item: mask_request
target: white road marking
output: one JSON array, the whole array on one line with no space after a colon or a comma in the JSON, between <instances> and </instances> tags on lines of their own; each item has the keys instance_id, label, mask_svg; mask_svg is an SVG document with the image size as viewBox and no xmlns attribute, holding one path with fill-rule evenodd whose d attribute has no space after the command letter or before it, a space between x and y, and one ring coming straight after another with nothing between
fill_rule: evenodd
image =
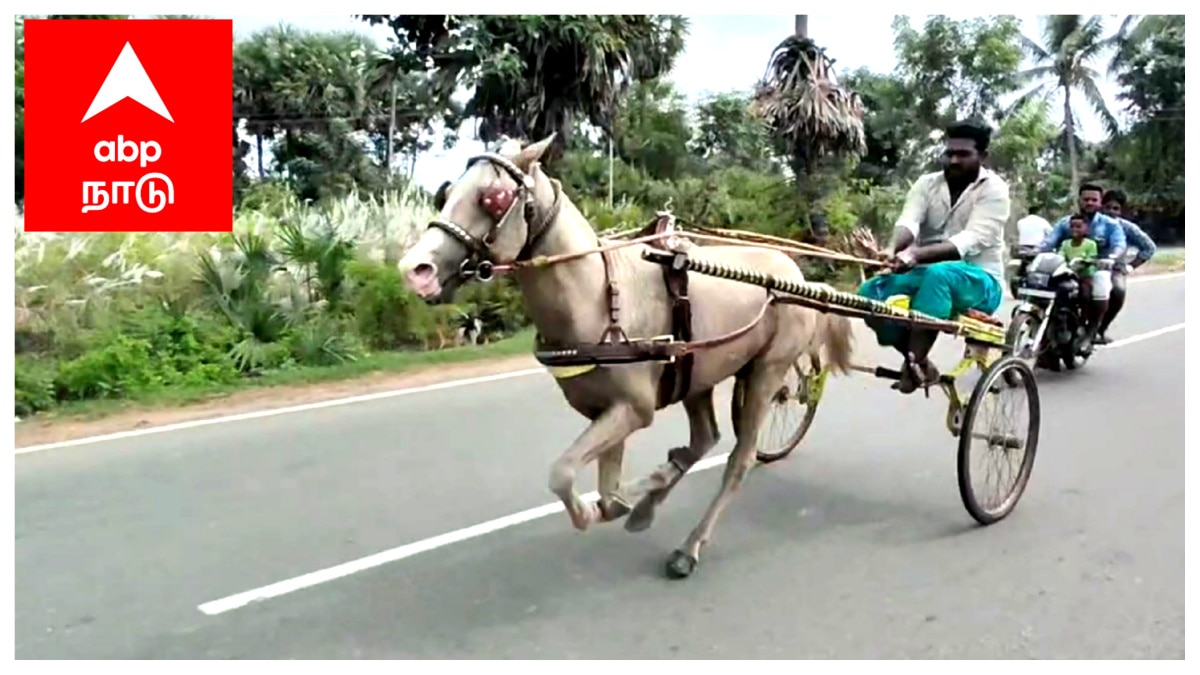
<instances>
[{"instance_id":1,"label":"white road marking","mask_svg":"<svg viewBox=\"0 0 1200 675\"><path fill-rule=\"evenodd\" d=\"M1182 330L1185 328L1185 323L1179 323L1152 331L1145 333L1132 336L1114 341L1106 345L1099 345L1097 349L1111 349L1137 343L1163 335Z\"/></svg>"},{"instance_id":2,"label":"white road marking","mask_svg":"<svg viewBox=\"0 0 1200 675\"><path fill-rule=\"evenodd\" d=\"M334 566L199 605L198 610L209 615L221 614L260 601L290 593L439 548L562 512L566 509L561 502L553 502L398 547ZM689 470L689 474L709 469L723 464L729 456L728 452L700 460ZM598 493L594 491L581 496L584 501L590 503L598 500Z\"/></svg>"},{"instance_id":3,"label":"white road marking","mask_svg":"<svg viewBox=\"0 0 1200 675\"><path fill-rule=\"evenodd\" d=\"M22 447L15 450L17 455L125 439L161 433L191 429L210 425L234 422L373 401L402 396L486 383L528 376L547 372L542 368L532 368L467 379L455 380L419 387L409 388L285 407L183 422L160 426L119 432L52 443ZM1143 283L1185 277L1185 272L1167 274L1129 277L1128 283Z\"/></svg>"},{"instance_id":4,"label":"white road marking","mask_svg":"<svg viewBox=\"0 0 1200 675\"><path fill-rule=\"evenodd\" d=\"M566 509L561 502L553 502L380 552L344 563L201 604L197 608L206 615L219 615L258 602L298 591L423 553L562 512ZM1184 329L1186 325L1181 323L1109 343L1105 349L1114 349ZM731 454L727 452L698 461L687 473L692 474L722 465ZM584 501L593 502L599 497L594 491L581 496Z\"/></svg>"}]
</instances>

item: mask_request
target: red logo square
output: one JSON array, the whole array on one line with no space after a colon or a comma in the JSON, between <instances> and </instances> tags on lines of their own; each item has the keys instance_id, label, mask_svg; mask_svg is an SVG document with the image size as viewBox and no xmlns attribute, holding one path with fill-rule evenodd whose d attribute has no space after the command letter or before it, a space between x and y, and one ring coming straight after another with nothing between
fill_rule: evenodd
<instances>
[{"instance_id":1,"label":"red logo square","mask_svg":"<svg viewBox=\"0 0 1200 675\"><path fill-rule=\"evenodd\" d=\"M25 28L25 231L35 232L228 232L232 230L232 70L233 20L194 19L66 20L26 19Z\"/></svg>"}]
</instances>

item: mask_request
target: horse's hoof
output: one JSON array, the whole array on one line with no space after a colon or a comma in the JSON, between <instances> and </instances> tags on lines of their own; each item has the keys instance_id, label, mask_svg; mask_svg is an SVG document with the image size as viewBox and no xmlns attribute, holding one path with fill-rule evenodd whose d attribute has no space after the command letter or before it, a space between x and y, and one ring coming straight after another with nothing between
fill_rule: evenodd
<instances>
[{"instance_id":1,"label":"horse's hoof","mask_svg":"<svg viewBox=\"0 0 1200 675\"><path fill-rule=\"evenodd\" d=\"M689 577L694 571L698 563L698 559L680 550L674 550L668 557L666 565L666 571L668 578L675 579L681 579Z\"/></svg>"},{"instance_id":2,"label":"horse's hoof","mask_svg":"<svg viewBox=\"0 0 1200 675\"><path fill-rule=\"evenodd\" d=\"M653 524L655 505L652 499L647 495L634 507L624 524L624 528L629 532L634 533L645 531Z\"/></svg>"}]
</instances>

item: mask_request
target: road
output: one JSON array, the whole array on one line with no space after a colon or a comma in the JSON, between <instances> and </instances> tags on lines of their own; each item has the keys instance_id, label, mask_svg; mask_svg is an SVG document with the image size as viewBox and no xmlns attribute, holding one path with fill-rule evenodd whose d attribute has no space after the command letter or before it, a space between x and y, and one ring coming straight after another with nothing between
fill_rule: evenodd
<instances>
[{"instance_id":1,"label":"road","mask_svg":"<svg viewBox=\"0 0 1200 675\"><path fill-rule=\"evenodd\" d=\"M554 501L546 488L549 464L582 428L545 375L28 454L16 457L16 658L599 658L1183 658L1184 647L1184 329L1105 349L1077 374L1040 376L1043 416L1040 450L1029 489L1013 515L993 527L979 528L965 515L955 487L954 443L942 425L943 401L895 394L885 384L860 375L832 380L809 437L791 459L752 472L689 581L667 581L661 574L663 560L699 519L718 485L719 469L691 474L672 495L651 530L634 536L613 524L576 534L562 512L440 546L426 541L423 552L243 606L205 615L201 605ZM1131 284L1128 307L1112 330L1115 340L1184 323L1183 277ZM683 411L674 409L631 440L625 476L640 475L687 437ZM725 389L718 402L724 453L732 446ZM952 360L956 344L943 340L938 352ZM594 471L588 470L579 491L592 490Z\"/></svg>"}]
</instances>

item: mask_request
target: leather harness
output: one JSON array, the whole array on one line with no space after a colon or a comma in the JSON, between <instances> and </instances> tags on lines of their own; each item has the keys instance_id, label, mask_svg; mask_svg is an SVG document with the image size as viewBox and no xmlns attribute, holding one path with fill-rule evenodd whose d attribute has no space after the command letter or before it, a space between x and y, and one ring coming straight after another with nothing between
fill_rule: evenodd
<instances>
[{"instance_id":1,"label":"leather harness","mask_svg":"<svg viewBox=\"0 0 1200 675\"><path fill-rule=\"evenodd\" d=\"M661 409L685 399L690 391L695 352L728 343L746 334L759 323L776 298L771 293L754 321L734 331L708 340L693 341L692 311L688 290L687 252L672 245L649 244L672 254L670 262L662 264L664 282L671 305L671 334L653 338L631 340L620 325L621 296L612 272L611 251L605 249L597 238L597 251L603 260L608 318L608 324L597 343L587 343L567 348L546 348L539 333L534 357L544 366L555 367L590 365L600 366L659 361L667 362L659 381L657 407ZM533 195L534 179L506 158L494 153L484 153L469 159L468 168L478 161L487 161L508 173L518 183L515 190L494 185L486 188L481 196L481 205L497 222L482 239L475 237L464 228L450 221L434 219L428 225L443 230L465 246L469 254L458 269L460 276L486 282L494 278L494 267L498 264L491 251L491 246L514 210L519 207L529 230L525 244L512 264L513 268L534 266L533 249L557 219L561 202L561 183L550 178L555 194L552 205L540 213ZM668 234L673 231L675 220L671 213L661 212L640 234ZM447 182L439 190L435 201L443 201Z\"/></svg>"}]
</instances>

